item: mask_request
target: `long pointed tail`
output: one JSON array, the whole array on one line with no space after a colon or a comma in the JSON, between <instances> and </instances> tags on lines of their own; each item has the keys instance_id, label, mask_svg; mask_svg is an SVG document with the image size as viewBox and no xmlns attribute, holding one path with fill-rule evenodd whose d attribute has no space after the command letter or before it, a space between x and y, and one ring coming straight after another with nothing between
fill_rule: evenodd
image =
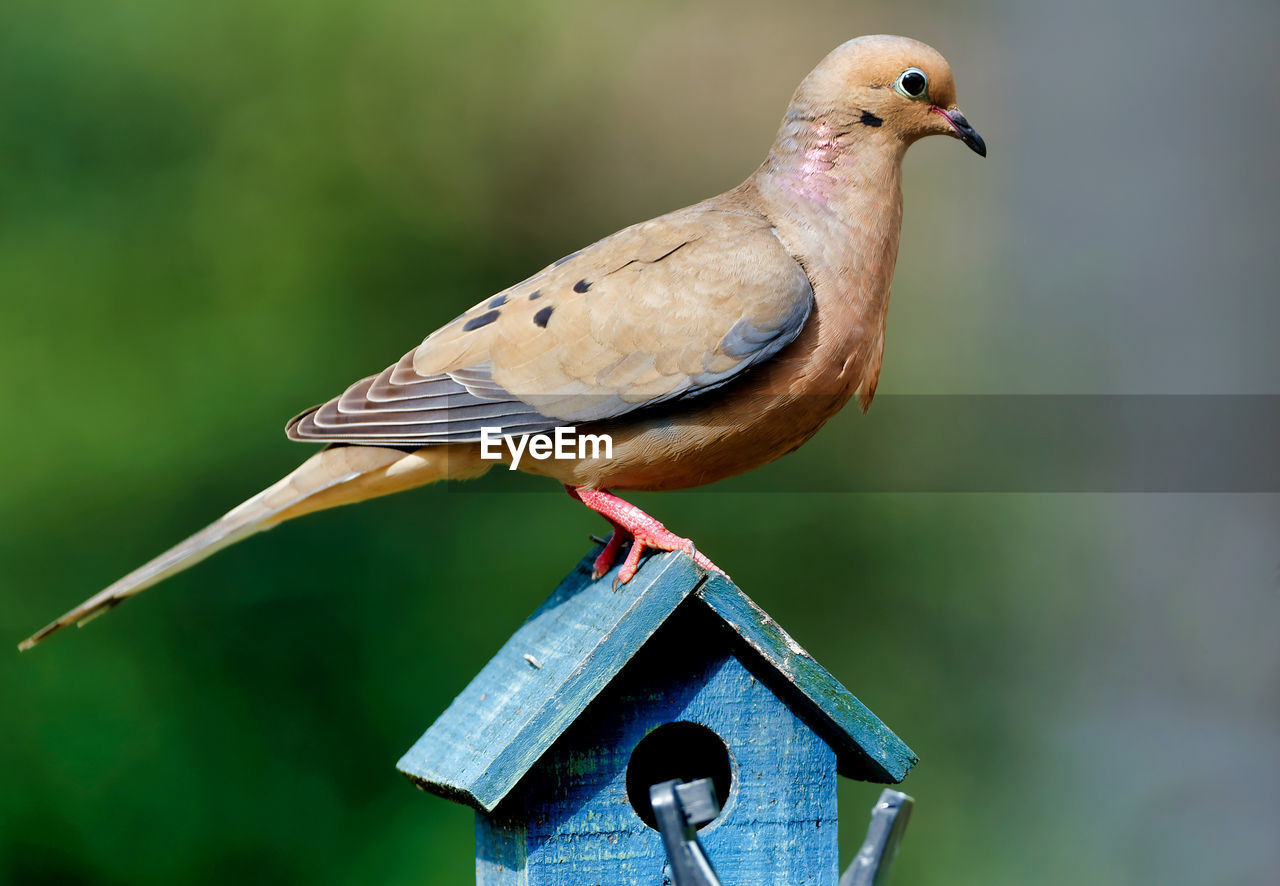
<instances>
[{"instance_id":1,"label":"long pointed tail","mask_svg":"<svg viewBox=\"0 0 1280 886\"><path fill-rule=\"evenodd\" d=\"M132 596L247 537L306 513L359 501L447 478L463 479L483 473L493 462L481 462L476 447L463 445L429 447L409 454L399 450L368 446L340 446L319 452L277 483L260 492L213 523L122 578L20 643L19 650L29 649L47 637L74 622L81 626Z\"/></svg>"}]
</instances>

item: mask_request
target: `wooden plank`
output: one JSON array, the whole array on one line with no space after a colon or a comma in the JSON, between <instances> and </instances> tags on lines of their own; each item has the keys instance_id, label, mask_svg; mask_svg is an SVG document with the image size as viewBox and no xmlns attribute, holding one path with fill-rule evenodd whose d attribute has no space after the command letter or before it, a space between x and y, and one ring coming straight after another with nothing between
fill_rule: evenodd
<instances>
[{"instance_id":1,"label":"wooden plank","mask_svg":"<svg viewBox=\"0 0 1280 886\"><path fill-rule=\"evenodd\" d=\"M612 574L593 582L589 576L593 554L587 556L513 636L400 761L397 767L423 788L490 812L691 592L704 578L690 559L681 553L649 557L631 582L612 591Z\"/></svg>"},{"instance_id":2,"label":"wooden plank","mask_svg":"<svg viewBox=\"0 0 1280 886\"><path fill-rule=\"evenodd\" d=\"M476 886L530 886L529 872L527 864L527 830L524 810L518 810L518 816L490 816L482 812L476 812Z\"/></svg>"},{"instance_id":3,"label":"wooden plank","mask_svg":"<svg viewBox=\"0 0 1280 886\"><path fill-rule=\"evenodd\" d=\"M899 783L919 760L904 742L825 669L762 609L723 576L716 574L699 588L696 598L705 604L781 678L780 694L795 704L836 752L840 775L856 779L882 783Z\"/></svg>"}]
</instances>

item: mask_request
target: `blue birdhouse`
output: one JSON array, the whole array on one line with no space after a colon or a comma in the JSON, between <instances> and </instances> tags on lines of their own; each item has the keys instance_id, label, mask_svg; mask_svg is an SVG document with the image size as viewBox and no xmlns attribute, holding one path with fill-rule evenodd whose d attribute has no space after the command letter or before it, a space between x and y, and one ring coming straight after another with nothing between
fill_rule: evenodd
<instances>
[{"instance_id":1,"label":"blue birdhouse","mask_svg":"<svg viewBox=\"0 0 1280 886\"><path fill-rule=\"evenodd\" d=\"M650 799L651 787L670 780L710 779L720 811L696 833L725 884L837 884L838 876L836 776L881 783L899 783L918 760L909 748L738 588L719 574L705 574L683 553L649 557L633 580L613 591L611 577L591 580L592 555L584 559L403 757L397 767L421 788L476 808L477 883L486 886L561 884L656 884L673 881Z\"/></svg>"}]
</instances>

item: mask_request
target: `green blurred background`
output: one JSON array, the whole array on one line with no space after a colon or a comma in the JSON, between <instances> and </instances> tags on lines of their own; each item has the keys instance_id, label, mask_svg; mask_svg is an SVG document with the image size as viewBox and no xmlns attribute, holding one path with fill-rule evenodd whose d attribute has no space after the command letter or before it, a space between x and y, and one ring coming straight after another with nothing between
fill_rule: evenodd
<instances>
[{"instance_id":1,"label":"green blurred background","mask_svg":"<svg viewBox=\"0 0 1280 886\"><path fill-rule=\"evenodd\" d=\"M307 451L283 439L283 420L393 360L458 311L590 240L736 184L762 159L793 86L836 42L861 33L907 33L939 47L955 67L962 106L992 148L987 161L942 138L915 147L906 163L907 209L881 393L1278 393L1280 308L1274 263L1280 189L1273 162L1280 113L1274 57L1280 11L1274 2L831 2L475 3L7 0L0 8L0 358L6 477L0 489L1 636L15 641L293 467ZM1279 498L1275 495L791 494L734 485L637 499L731 570L736 580L922 755L906 786L920 802L894 877L897 884L1265 884L1280 872ZM434 488L312 517L234 548L93 625L27 655L1 654L0 880L17 883L471 883L472 814L412 789L392 765L581 554L602 523L548 484L543 495L495 473L474 487ZM859 470L859 429L877 417L844 413L796 456L838 477ZM843 788L844 859L856 849L876 787ZM946 460L944 439L910 443Z\"/></svg>"}]
</instances>

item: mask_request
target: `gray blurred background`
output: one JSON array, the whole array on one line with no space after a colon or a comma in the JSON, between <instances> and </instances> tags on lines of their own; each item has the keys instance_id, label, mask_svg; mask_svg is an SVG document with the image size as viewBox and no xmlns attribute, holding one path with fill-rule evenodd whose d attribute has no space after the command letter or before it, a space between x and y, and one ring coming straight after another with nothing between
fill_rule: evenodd
<instances>
[{"instance_id":1,"label":"gray blurred background","mask_svg":"<svg viewBox=\"0 0 1280 886\"><path fill-rule=\"evenodd\" d=\"M920 143L906 159L906 216L880 394L1280 394L1276 49L1280 10L1274 2L673 3L413 4L225 0L219 4L7 0L0 10L0 408L5 417L0 636L16 640L293 467L306 451L283 440L283 420L393 360L457 312L588 241L737 184L763 157L794 85L832 46L858 33L906 33L940 48L956 70L961 106L992 148L985 162L944 138ZM636 500L706 551L922 756L905 786L919 801L895 874L899 884L1270 884L1280 880L1280 497L1274 494L790 493L766 488L778 464L747 481ZM433 488L303 520L229 551L101 621L25 656L0 655L0 686L7 708L0 745L0 878L16 883L464 883L472 881L472 814L410 788L392 765L579 556L602 523L550 486L538 495L496 473L475 487ZM841 480L876 469L858 445L865 427L893 440L875 410L844 413L789 461ZM878 787L850 784L842 792L844 859L855 850ZM903 448L945 466L949 441L899 435Z\"/></svg>"}]
</instances>

